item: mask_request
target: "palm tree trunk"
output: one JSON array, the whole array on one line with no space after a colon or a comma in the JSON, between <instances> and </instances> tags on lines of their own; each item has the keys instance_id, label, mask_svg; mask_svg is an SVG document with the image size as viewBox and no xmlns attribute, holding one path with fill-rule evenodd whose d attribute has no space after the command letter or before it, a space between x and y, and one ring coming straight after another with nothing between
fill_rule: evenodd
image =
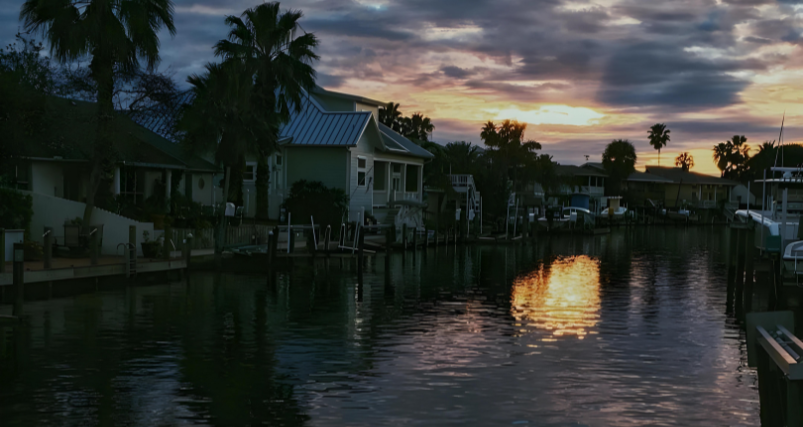
<instances>
[{"instance_id":1,"label":"palm tree trunk","mask_svg":"<svg viewBox=\"0 0 803 427\"><path fill-rule=\"evenodd\" d=\"M260 152L256 172L256 210L255 217L261 219L268 219L269 205L268 191L269 183L269 176L268 157Z\"/></svg>"},{"instance_id":2,"label":"palm tree trunk","mask_svg":"<svg viewBox=\"0 0 803 427\"><path fill-rule=\"evenodd\" d=\"M660 166L660 155L661 151L659 147L658 151L659 151L658 165Z\"/></svg>"},{"instance_id":3,"label":"palm tree trunk","mask_svg":"<svg viewBox=\"0 0 803 427\"><path fill-rule=\"evenodd\" d=\"M228 200L229 192L229 183L231 176L231 167L227 166L226 168L224 182L223 207L220 212L219 218L217 238L215 244L215 251L216 255L222 254L225 228L225 211Z\"/></svg>"},{"instance_id":4,"label":"palm tree trunk","mask_svg":"<svg viewBox=\"0 0 803 427\"><path fill-rule=\"evenodd\" d=\"M95 52L90 68L92 74L97 83L98 92L97 97L97 128L91 163L89 182L86 194L83 224L86 228L90 225L95 204L95 198L103 176L103 170L111 159L112 147L112 122L114 117L113 94L114 90L113 61L105 59L105 55Z\"/></svg>"}]
</instances>

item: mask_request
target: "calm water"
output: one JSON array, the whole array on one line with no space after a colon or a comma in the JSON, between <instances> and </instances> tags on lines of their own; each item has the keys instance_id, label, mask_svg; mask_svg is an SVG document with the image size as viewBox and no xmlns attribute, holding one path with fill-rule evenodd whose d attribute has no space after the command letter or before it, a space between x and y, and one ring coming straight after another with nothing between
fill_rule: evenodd
<instances>
[{"instance_id":1,"label":"calm water","mask_svg":"<svg viewBox=\"0 0 803 427\"><path fill-rule=\"evenodd\" d=\"M188 284L155 285L28 304L30 327L8 340L0 367L0 426L84 426L271 425L348 426L417 425L641 426L666 425L690 426L759 425L756 371L747 368L744 338L733 318L725 315L724 228L640 228L596 237L557 237L526 247L477 247L432 251L416 258L395 254L387 276L381 256L378 265L369 265L361 295L353 272L334 261L328 273L321 265L314 273L306 264L268 288L265 276L195 274Z\"/></svg>"}]
</instances>

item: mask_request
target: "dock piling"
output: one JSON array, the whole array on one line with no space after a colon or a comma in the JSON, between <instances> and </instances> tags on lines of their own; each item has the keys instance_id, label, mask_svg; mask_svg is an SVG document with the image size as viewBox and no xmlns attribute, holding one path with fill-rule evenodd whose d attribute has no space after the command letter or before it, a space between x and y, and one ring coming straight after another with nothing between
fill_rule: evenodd
<instances>
[{"instance_id":1,"label":"dock piling","mask_svg":"<svg viewBox=\"0 0 803 427\"><path fill-rule=\"evenodd\" d=\"M95 267L98 263L98 232L97 234L98 228L95 226L91 226L89 235L90 239L90 251L91 265Z\"/></svg>"},{"instance_id":2,"label":"dock piling","mask_svg":"<svg viewBox=\"0 0 803 427\"><path fill-rule=\"evenodd\" d=\"M43 237L44 241L43 250L43 259L44 269L50 269L52 266L52 237L53 231L52 227L44 227L44 232Z\"/></svg>"},{"instance_id":3,"label":"dock piling","mask_svg":"<svg viewBox=\"0 0 803 427\"><path fill-rule=\"evenodd\" d=\"M736 266L735 289L734 301L736 317L740 319L744 316L743 307L744 281L746 250L746 238L747 230L741 229L738 232L739 238L736 248L738 256Z\"/></svg>"},{"instance_id":4,"label":"dock piling","mask_svg":"<svg viewBox=\"0 0 803 427\"><path fill-rule=\"evenodd\" d=\"M4 273L5 271L5 229L1 227L0 228L0 273Z\"/></svg>"},{"instance_id":5,"label":"dock piling","mask_svg":"<svg viewBox=\"0 0 803 427\"><path fill-rule=\"evenodd\" d=\"M745 280L743 306L745 315L753 312L753 304L755 273L754 264L755 252L755 231L751 229L747 229L746 249L747 253L745 267Z\"/></svg>"},{"instance_id":6,"label":"dock piling","mask_svg":"<svg viewBox=\"0 0 803 427\"><path fill-rule=\"evenodd\" d=\"M186 265L185 269L188 273L190 269L190 264L192 248L193 235L190 233L186 236L182 250L183 248L183 257L185 261L185 265Z\"/></svg>"},{"instance_id":7,"label":"dock piling","mask_svg":"<svg viewBox=\"0 0 803 427\"><path fill-rule=\"evenodd\" d=\"M24 247L22 243L14 243L12 257L13 262L12 267L12 282L13 284L15 297L12 311L12 315L19 317L22 313L24 301Z\"/></svg>"}]
</instances>

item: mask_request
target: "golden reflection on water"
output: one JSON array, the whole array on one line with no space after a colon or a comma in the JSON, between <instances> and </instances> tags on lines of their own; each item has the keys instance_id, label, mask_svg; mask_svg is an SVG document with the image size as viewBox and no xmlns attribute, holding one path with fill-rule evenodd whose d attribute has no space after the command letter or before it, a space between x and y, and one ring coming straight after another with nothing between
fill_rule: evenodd
<instances>
[{"instance_id":1,"label":"golden reflection on water","mask_svg":"<svg viewBox=\"0 0 803 427\"><path fill-rule=\"evenodd\" d=\"M511 310L512 314L519 322L541 329L552 331L553 338L572 334L582 340L598 322L600 302L599 291L599 262L585 255L569 257L559 257L547 266L542 265L538 270L515 279L513 285Z\"/></svg>"}]
</instances>

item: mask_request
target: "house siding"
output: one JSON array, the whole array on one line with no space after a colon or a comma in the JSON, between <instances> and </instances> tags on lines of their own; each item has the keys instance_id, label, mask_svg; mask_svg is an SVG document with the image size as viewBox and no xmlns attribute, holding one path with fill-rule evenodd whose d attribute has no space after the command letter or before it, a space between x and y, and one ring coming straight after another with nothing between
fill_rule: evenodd
<instances>
[{"instance_id":1,"label":"house siding","mask_svg":"<svg viewBox=\"0 0 803 427\"><path fill-rule=\"evenodd\" d=\"M287 172L287 190L284 195L286 198L290 186L299 180L318 181L323 182L327 187L338 188L348 192L347 184L346 166L348 153L347 149L336 147L291 147L286 149L286 153L284 157L284 165Z\"/></svg>"},{"instance_id":2,"label":"house siding","mask_svg":"<svg viewBox=\"0 0 803 427\"><path fill-rule=\"evenodd\" d=\"M380 117L379 116L378 107L377 107L373 105L356 102L355 105L355 111L368 111L372 112L373 116L376 118Z\"/></svg>"},{"instance_id":3,"label":"house siding","mask_svg":"<svg viewBox=\"0 0 803 427\"><path fill-rule=\"evenodd\" d=\"M33 162L31 166L31 174L30 189L34 192L51 196L59 197L63 197L64 193L64 183L63 166L55 162Z\"/></svg>"},{"instance_id":4,"label":"house siding","mask_svg":"<svg viewBox=\"0 0 803 427\"><path fill-rule=\"evenodd\" d=\"M353 221L357 220L360 213L364 210L366 214L373 215L373 204L374 152L375 148L381 144L378 137L378 133L372 132L365 132L360 139L355 147L350 149L349 175L349 184L350 208L349 219ZM365 172L365 186L358 186L358 177L360 172ZM358 168L358 162L360 157L364 157L366 160L365 168Z\"/></svg>"}]
</instances>

